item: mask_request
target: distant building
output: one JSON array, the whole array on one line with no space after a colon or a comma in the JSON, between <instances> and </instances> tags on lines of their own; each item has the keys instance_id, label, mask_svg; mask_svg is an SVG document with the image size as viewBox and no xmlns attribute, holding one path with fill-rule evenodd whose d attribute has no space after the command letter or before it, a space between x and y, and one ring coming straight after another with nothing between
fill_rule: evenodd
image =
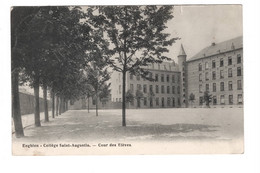
<instances>
[{"instance_id":1,"label":"distant building","mask_svg":"<svg viewBox=\"0 0 260 173\"><path fill-rule=\"evenodd\" d=\"M147 67L156 81L149 81L144 79L139 76L134 76L127 73L126 80L126 92L129 90L135 97L137 90L141 91L143 95L142 99L136 99L127 105L130 108L150 108L195 107L199 107L203 105L203 95L205 91L209 91L212 96L211 106L224 105L243 105L243 50L242 37L238 37L233 39L219 43L212 43L212 45L203 49L197 54L186 61L187 56L182 45L178 57L178 65L174 61L170 62L164 62L160 64L152 64ZM111 102L122 102L122 73L114 72L111 78ZM192 101L189 98L192 92L196 99Z\"/></svg>"},{"instance_id":2,"label":"distant building","mask_svg":"<svg viewBox=\"0 0 260 173\"><path fill-rule=\"evenodd\" d=\"M139 76L134 76L127 72L126 79L126 91L130 91L135 96L138 89L143 95L142 99L135 99L127 105L130 108L144 108L177 107L181 107L181 88L180 83L181 77L181 73L177 64L176 65L174 61L170 63L168 62L164 62L160 64L152 64L147 67L151 73L151 77L156 81L151 81L143 79ZM111 93L113 102L122 102L122 75L117 72L113 72L111 79L111 89L112 89Z\"/></svg>"}]
</instances>

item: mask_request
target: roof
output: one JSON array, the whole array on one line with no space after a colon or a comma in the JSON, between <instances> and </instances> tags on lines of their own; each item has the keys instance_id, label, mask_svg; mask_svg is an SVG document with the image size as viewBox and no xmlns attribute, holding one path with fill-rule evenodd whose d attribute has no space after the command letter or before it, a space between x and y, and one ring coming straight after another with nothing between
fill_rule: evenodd
<instances>
[{"instance_id":1,"label":"roof","mask_svg":"<svg viewBox=\"0 0 260 173\"><path fill-rule=\"evenodd\" d=\"M180 51L178 56L186 56L186 54L184 50L182 43L181 46Z\"/></svg>"},{"instance_id":2,"label":"roof","mask_svg":"<svg viewBox=\"0 0 260 173\"><path fill-rule=\"evenodd\" d=\"M207 47L203 49L198 53L194 56L187 61L193 61L199 59L208 57L214 55L222 53L231 51L237 49L243 48L243 38L244 37L240 36L223 42L217 43L212 43L212 45Z\"/></svg>"}]
</instances>

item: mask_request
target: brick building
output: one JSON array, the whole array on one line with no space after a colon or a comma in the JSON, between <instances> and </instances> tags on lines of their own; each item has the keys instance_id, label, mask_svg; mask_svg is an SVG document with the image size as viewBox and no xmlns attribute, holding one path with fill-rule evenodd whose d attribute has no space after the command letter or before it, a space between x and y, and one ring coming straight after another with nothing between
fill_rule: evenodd
<instances>
[{"instance_id":1,"label":"brick building","mask_svg":"<svg viewBox=\"0 0 260 173\"><path fill-rule=\"evenodd\" d=\"M208 47L205 48L186 62L187 74L187 96L189 96L192 92L195 96L194 105L198 106L203 104L203 95L204 91L208 91L212 96L212 100L211 105L217 106L218 105L243 105L243 72L243 41L241 36L236 38L219 43L213 43Z\"/></svg>"},{"instance_id":2,"label":"brick building","mask_svg":"<svg viewBox=\"0 0 260 173\"><path fill-rule=\"evenodd\" d=\"M136 95L137 90L142 92L143 96L142 99L136 99L127 105L129 108L150 108L173 107L199 107L203 105L203 97L204 91L208 91L213 97L211 104L211 106L224 105L243 105L243 59L243 50L242 37L239 37L219 43L213 43L199 52L198 54L186 60L187 56L182 45L178 57L178 65L174 61L170 62L164 62L161 64L153 64L147 67L156 81L149 81L137 76L133 76L127 73L126 82L126 91L130 90L133 95ZM122 102L122 77L120 73L114 72L111 78L111 96L112 102ZM191 102L189 98L191 93L195 95L195 100Z\"/></svg>"}]
</instances>

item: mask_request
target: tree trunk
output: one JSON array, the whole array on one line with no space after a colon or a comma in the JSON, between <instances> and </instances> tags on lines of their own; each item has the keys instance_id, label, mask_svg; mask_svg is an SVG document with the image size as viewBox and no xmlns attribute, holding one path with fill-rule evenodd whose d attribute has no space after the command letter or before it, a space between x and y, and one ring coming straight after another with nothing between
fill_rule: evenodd
<instances>
[{"instance_id":1,"label":"tree trunk","mask_svg":"<svg viewBox=\"0 0 260 173\"><path fill-rule=\"evenodd\" d=\"M61 115L62 111L62 94L59 98L59 115Z\"/></svg>"},{"instance_id":2,"label":"tree trunk","mask_svg":"<svg viewBox=\"0 0 260 173\"><path fill-rule=\"evenodd\" d=\"M123 74L122 78L123 76L123 80L122 83L123 81L122 94L122 126L126 126L126 106L125 102L126 98L125 99L125 94L126 90L125 92L126 84L126 71L121 72L123 73Z\"/></svg>"},{"instance_id":3,"label":"tree trunk","mask_svg":"<svg viewBox=\"0 0 260 173\"><path fill-rule=\"evenodd\" d=\"M40 127L41 125L40 120L40 116L39 101L39 77L36 77L34 83L34 113L35 125L36 127Z\"/></svg>"},{"instance_id":4,"label":"tree trunk","mask_svg":"<svg viewBox=\"0 0 260 173\"><path fill-rule=\"evenodd\" d=\"M58 116L59 112L59 96L56 96L56 116Z\"/></svg>"},{"instance_id":5,"label":"tree trunk","mask_svg":"<svg viewBox=\"0 0 260 173\"><path fill-rule=\"evenodd\" d=\"M88 96L88 114L89 112L89 100L90 100Z\"/></svg>"},{"instance_id":6,"label":"tree trunk","mask_svg":"<svg viewBox=\"0 0 260 173\"><path fill-rule=\"evenodd\" d=\"M52 93L52 118L55 118L55 94L53 90Z\"/></svg>"},{"instance_id":7,"label":"tree trunk","mask_svg":"<svg viewBox=\"0 0 260 173\"><path fill-rule=\"evenodd\" d=\"M63 98L63 107L62 112L63 114L66 110L66 106L65 105L66 101L64 97Z\"/></svg>"},{"instance_id":8,"label":"tree trunk","mask_svg":"<svg viewBox=\"0 0 260 173\"><path fill-rule=\"evenodd\" d=\"M43 84L43 90L44 104L44 108L45 122L49 122L48 106L47 93L47 85Z\"/></svg>"},{"instance_id":9,"label":"tree trunk","mask_svg":"<svg viewBox=\"0 0 260 173\"><path fill-rule=\"evenodd\" d=\"M96 93L96 116L98 116L98 93Z\"/></svg>"},{"instance_id":10,"label":"tree trunk","mask_svg":"<svg viewBox=\"0 0 260 173\"><path fill-rule=\"evenodd\" d=\"M17 138L25 136L24 135L24 133L23 128L21 115L20 108L19 91L19 72L16 70L14 70L11 76L12 80L12 114L14 125L15 130L15 134Z\"/></svg>"}]
</instances>

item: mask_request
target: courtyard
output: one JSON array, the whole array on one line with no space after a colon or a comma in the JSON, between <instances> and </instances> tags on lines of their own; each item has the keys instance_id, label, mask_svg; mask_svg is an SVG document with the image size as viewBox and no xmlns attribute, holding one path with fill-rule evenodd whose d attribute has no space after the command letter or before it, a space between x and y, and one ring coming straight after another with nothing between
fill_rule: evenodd
<instances>
[{"instance_id":1,"label":"courtyard","mask_svg":"<svg viewBox=\"0 0 260 173\"><path fill-rule=\"evenodd\" d=\"M27 126L24 131L26 137L22 138L17 138L13 137L13 147L20 147L22 150L16 150L18 156L24 149L28 154L37 151L36 155L55 154L70 154L72 153L83 154L150 154L209 153L239 153L243 152L243 108L187 108L185 109L130 109L126 111L127 126L123 128L121 124L122 118L120 109L110 110L99 110L99 116L95 116L95 111L91 110L89 114L87 110L70 110L46 123L44 121L41 127ZM26 146L29 144L35 145L37 144L46 146L48 147L31 148ZM74 145L85 148L83 150L73 148ZM65 149L62 145L71 147ZM111 148L114 144L118 147ZM56 148L54 145L61 146Z\"/></svg>"}]
</instances>

